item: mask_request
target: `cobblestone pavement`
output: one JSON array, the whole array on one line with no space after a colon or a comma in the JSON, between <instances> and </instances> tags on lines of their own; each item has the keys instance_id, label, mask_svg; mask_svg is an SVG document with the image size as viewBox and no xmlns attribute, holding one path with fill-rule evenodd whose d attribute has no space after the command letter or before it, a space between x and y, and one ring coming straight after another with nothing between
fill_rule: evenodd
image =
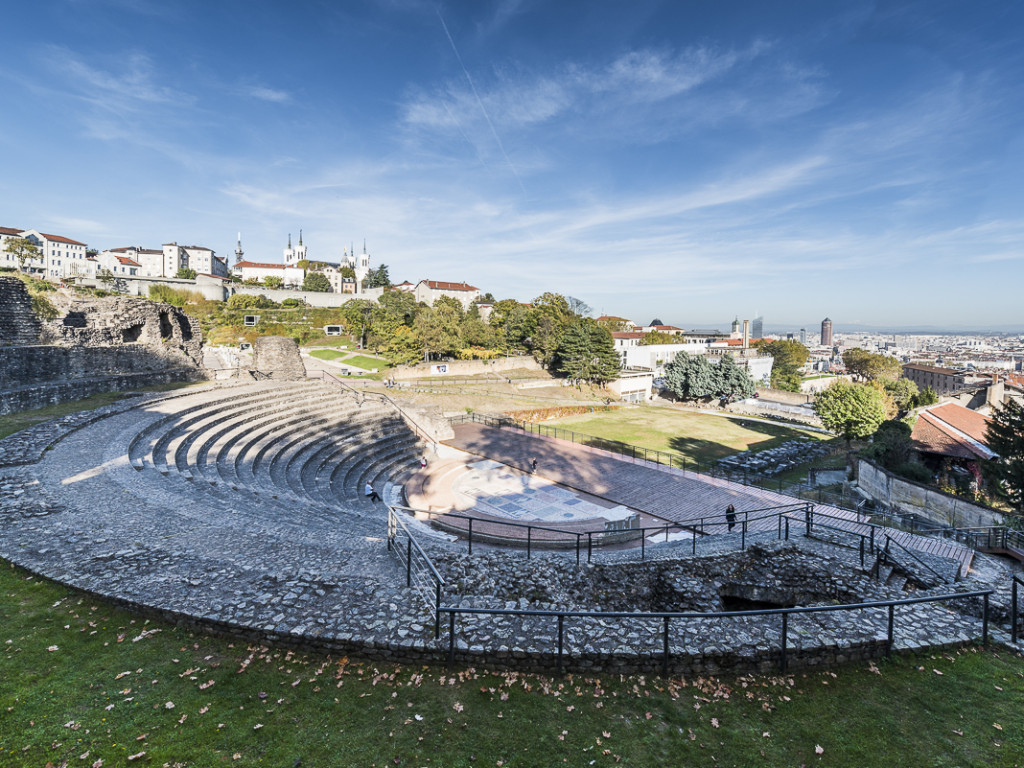
<instances>
[{"instance_id":1,"label":"cobblestone pavement","mask_svg":"<svg viewBox=\"0 0 1024 768\"><path fill-rule=\"evenodd\" d=\"M434 640L434 614L415 587L406 587L404 567L387 550L386 506L363 499L359 489L364 477L382 480L381 490L392 495L416 449L392 428L373 428L384 415L339 401L336 391L314 383L212 386L175 395L149 397L32 428L0 443L0 556L44 576L134 608L194 626L274 642L357 652L372 657L412 660L444 658L448 651L446 632ZM704 669L762 665L776 639L765 622L736 621L724 632L719 621L694 622L672 637L672 653ZM549 620L476 618L459 621L457 656L509 660L521 665L550 664L556 653ZM565 651L581 665L643 669L657 656L649 632L626 622L587 622L571 626ZM852 620L824 619L792 624L793 641L808 649L808 660L876 654L879 617ZM978 616L926 605L898 611L899 647L959 642L980 635ZM647 547L648 558L692 558L690 541ZM738 549L737 536L719 536L699 543L697 557ZM462 543L431 534L423 542L436 556L461 551ZM596 560L611 562L635 557L635 552L601 552ZM244 448L240 436L253 433L261 423L268 434ZM555 553L536 560L566 563L571 554ZM503 602L476 597L479 606L506 607ZM252 467L258 448L269 467ZM346 422L370 424L356 431L343 431ZM797 547L825 547L821 542L801 542ZM500 554L510 562L521 562L518 554ZM165 466L153 463L156 456L167 456ZM968 580L959 589L978 587Z\"/></svg>"}]
</instances>

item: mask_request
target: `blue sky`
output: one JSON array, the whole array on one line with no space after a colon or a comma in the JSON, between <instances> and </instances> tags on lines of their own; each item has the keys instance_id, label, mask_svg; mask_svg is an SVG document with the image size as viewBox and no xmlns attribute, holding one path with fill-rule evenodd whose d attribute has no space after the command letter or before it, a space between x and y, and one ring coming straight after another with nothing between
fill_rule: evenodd
<instances>
[{"instance_id":1,"label":"blue sky","mask_svg":"<svg viewBox=\"0 0 1024 768\"><path fill-rule=\"evenodd\" d=\"M302 230L312 258L336 260L351 242L389 266L392 279L467 281L502 298L529 299L548 289L580 297L598 312L696 327L763 314L767 325L861 324L1024 325L1024 87L1024 5L1010 2L648 2L644 0L426 2L395 0L332 2L175 2L155 0L40 0L7 8L0 77L6 116L0 124L0 224L64 234L98 248L196 242L229 256L239 229L248 259L279 262L288 234Z\"/></svg>"}]
</instances>

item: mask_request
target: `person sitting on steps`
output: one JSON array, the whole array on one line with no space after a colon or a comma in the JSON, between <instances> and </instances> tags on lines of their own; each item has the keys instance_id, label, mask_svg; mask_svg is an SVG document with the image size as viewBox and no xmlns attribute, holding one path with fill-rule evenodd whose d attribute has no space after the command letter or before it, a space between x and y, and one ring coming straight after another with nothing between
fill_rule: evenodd
<instances>
[{"instance_id":1,"label":"person sitting on steps","mask_svg":"<svg viewBox=\"0 0 1024 768\"><path fill-rule=\"evenodd\" d=\"M369 481L367 481L364 490L364 494L368 500L373 501L380 501L381 499Z\"/></svg>"}]
</instances>

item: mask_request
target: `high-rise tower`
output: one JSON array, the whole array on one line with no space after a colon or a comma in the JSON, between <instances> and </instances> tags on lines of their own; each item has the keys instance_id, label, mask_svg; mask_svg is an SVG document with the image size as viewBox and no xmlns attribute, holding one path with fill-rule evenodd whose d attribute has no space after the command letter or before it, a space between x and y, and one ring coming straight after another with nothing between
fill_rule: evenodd
<instances>
[{"instance_id":1,"label":"high-rise tower","mask_svg":"<svg viewBox=\"0 0 1024 768\"><path fill-rule=\"evenodd\" d=\"M831 347L833 344L833 327L832 322L829 318L825 318L821 324L821 345Z\"/></svg>"}]
</instances>

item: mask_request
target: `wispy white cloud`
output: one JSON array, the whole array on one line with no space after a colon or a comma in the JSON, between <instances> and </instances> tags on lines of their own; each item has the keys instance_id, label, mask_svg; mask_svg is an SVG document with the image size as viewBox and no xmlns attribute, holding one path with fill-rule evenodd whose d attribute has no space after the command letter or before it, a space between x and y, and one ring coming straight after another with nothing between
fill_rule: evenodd
<instances>
[{"instance_id":1,"label":"wispy white cloud","mask_svg":"<svg viewBox=\"0 0 1024 768\"><path fill-rule=\"evenodd\" d=\"M83 58L68 49L50 45L50 52L47 58L52 65L66 74L65 85L77 95L95 106L113 111L137 111L158 104L174 104L180 106L192 103L194 99L188 94L157 81L152 60L147 54L136 52L117 57L112 67L102 68L86 62Z\"/></svg>"},{"instance_id":2,"label":"wispy white cloud","mask_svg":"<svg viewBox=\"0 0 1024 768\"><path fill-rule=\"evenodd\" d=\"M285 103L291 100L291 95L285 91L264 86L248 86L243 89L243 93L260 100L278 103Z\"/></svg>"}]
</instances>

